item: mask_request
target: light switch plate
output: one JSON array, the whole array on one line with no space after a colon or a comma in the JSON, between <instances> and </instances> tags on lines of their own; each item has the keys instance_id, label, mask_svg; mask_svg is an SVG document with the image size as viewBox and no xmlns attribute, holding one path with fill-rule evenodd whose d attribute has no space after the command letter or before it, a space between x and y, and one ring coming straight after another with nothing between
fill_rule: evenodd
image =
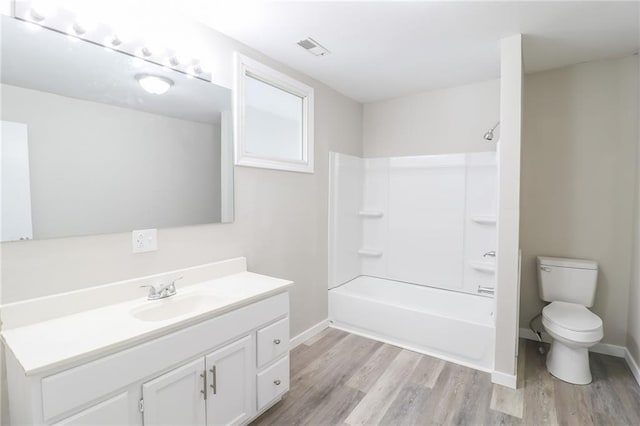
<instances>
[{"instance_id":1,"label":"light switch plate","mask_svg":"<svg viewBox=\"0 0 640 426\"><path fill-rule=\"evenodd\" d=\"M133 253L137 253L148 252L157 250L157 229L147 229L145 230L134 230L132 233L132 245Z\"/></svg>"}]
</instances>

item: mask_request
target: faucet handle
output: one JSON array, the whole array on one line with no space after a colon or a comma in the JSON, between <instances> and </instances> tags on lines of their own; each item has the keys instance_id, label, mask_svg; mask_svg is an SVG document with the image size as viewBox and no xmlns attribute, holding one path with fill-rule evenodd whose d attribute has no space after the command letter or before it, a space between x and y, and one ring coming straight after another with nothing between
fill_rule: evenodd
<instances>
[{"instance_id":1,"label":"faucet handle","mask_svg":"<svg viewBox=\"0 0 640 426\"><path fill-rule=\"evenodd\" d=\"M149 288L148 297L149 298L157 297L158 293L156 286L151 284L146 284L148 285L141 285L138 287L143 288Z\"/></svg>"},{"instance_id":2,"label":"faucet handle","mask_svg":"<svg viewBox=\"0 0 640 426\"><path fill-rule=\"evenodd\" d=\"M491 256L489 257L496 257L496 252L494 251L490 251L485 253L484 252L483 257Z\"/></svg>"},{"instance_id":3,"label":"faucet handle","mask_svg":"<svg viewBox=\"0 0 640 426\"><path fill-rule=\"evenodd\" d=\"M162 295L165 297L170 296L176 294L177 290L176 289L176 281L180 280L184 278L183 276L179 276L179 277L171 279L168 283L162 286Z\"/></svg>"},{"instance_id":4,"label":"faucet handle","mask_svg":"<svg viewBox=\"0 0 640 426\"><path fill-rule=\"evenodd\" d=\"M184 278L184 276L179 276L181 277L174 278L174 279L170 281L169 285L167 287L167 292L170 294L175 294L176 292L176 281L180 280Z\"/></svg>"}]
</instances>

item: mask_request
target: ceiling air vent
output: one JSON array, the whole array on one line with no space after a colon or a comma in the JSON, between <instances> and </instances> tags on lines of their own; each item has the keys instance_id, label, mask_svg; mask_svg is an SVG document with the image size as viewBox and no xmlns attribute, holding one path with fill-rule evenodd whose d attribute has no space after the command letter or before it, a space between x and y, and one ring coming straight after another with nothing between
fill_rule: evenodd
<instances>
[{"instance_id":1,"label":"ceiling air vent","mask_svg":"<svg viewBox=\"0 0 640 426\"><path fill-rule=\"evenodd\" d=\"M302 40L297 43L299 46L303 48L310 53L316 56L323 56L329 54L330 52L316 41L309 37L309 38Z\"/></svg>"}]
</instances>

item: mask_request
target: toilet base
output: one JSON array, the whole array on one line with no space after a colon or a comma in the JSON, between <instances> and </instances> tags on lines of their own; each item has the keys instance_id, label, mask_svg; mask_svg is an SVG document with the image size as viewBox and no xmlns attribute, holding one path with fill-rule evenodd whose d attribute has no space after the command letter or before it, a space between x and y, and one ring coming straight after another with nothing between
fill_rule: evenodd
<instances>
[{"instance_id":1,"label":"toilet base","mask_svg":"<svg viewBox=\"0 0 640 426\"><path fill-rule=\"evenodd\" d=\"M546 363L548 371L555 377L569 383L582 385L592 383L592 377L589 364L589 355L587 347L571 347L555 339L552 342L547 358Z\"/></svg>"}]
</instances>

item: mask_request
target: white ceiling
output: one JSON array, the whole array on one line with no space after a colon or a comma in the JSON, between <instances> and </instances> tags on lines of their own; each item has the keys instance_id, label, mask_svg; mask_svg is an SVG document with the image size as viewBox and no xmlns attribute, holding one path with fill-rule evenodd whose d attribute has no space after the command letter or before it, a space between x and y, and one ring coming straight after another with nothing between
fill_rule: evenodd
<instances>
[{"instance_id":1,"label":"white ceiling","mask_svg":"<svg viewBox=\"0 0 640 426\"><path fill-rule=\"evenodd\" d=\"M590 2L564 1L542 2L393 2L339 2L211 0L187 0L182 3L187 15L280 61L319 80L358 101L367 102L394 97L430 89L453 86L499 77L499 39L517 33L525 33L524 56L526 72L534 72L592 60L627 55L638 51L638 2ZM297 46L296 42L310 36L330 50L331 54L324 57L315 57Z\"/></svg>"}]
</instances>

